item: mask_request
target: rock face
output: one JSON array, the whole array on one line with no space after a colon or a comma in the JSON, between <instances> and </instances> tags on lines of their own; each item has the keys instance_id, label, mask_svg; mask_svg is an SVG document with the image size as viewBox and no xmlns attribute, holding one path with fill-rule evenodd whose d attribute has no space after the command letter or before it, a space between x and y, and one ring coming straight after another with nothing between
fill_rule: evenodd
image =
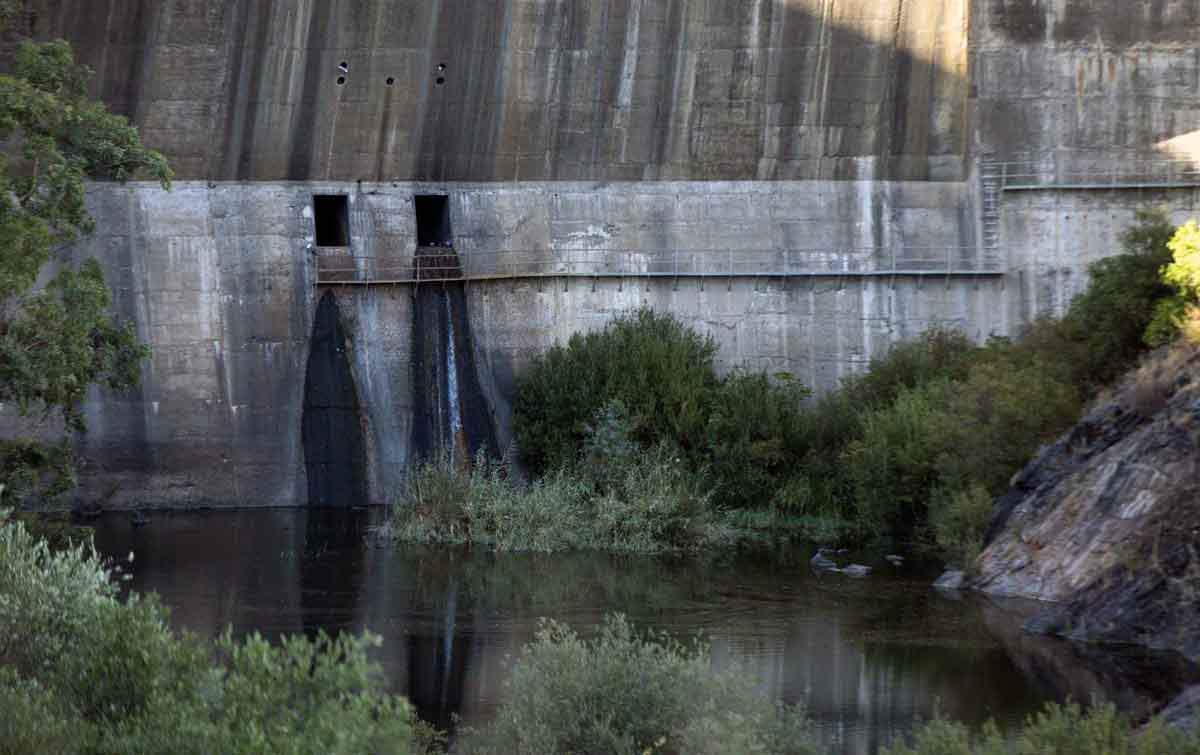
<instances>
[{"instance_id":1,"label":"rock face","mask_svg":"<svg viewBox=\"0 0 1200 755\"><path fill-rule=\"evenodd\" d=\"M1191 731L1200 730L1200 684L1189 688L1160 713L1168 725Z\"/></svg>"},{"instance_id":2,"label":"rock face","mask_svg":"<svg viewBox=\"0 0 1200 755\"><path fill-rule=\"evenodd\" d=\"M965 580L965 573L957 570L948 570L934 583L934 589L954 591L960 589L964 586Z\"/></svg>"},{"instance_id":3,"label":"rock face","mask_svg":"<svg viewBox=\"0 0 1200 755\"><path fill-rule=\"evenodd\" d=\"M992 594L1030 598L1057 603L1029 622L1029 629L1090 641L1137 644L1180 651L1193 659L1200 658L1200 434L1195 402L1200 395L1200 350L1179 348L1168 354L1159 354L1067 434L1041 452L1014 480L1013 489L1001 500L972 586Z\"/></svg>"}]
</instances>

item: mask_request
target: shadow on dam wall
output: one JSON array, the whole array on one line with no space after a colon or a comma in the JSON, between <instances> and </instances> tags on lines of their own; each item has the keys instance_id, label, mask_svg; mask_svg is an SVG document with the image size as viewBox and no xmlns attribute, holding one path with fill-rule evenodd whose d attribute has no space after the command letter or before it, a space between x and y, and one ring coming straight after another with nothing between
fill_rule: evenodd
<instances>
[{"instance_id":1,"label":"shadow on dam wall","mask_svg":"<svg viewBox=\"0 0 1200 755\"><path fill-rule=\"evenodd\" d=\"M426 286L418 286L413 295L413 413L411 447L414 461L445 459L455 464L469 463L481 451L491 457L498 455L498 445L490 407L481 387L475 363L474 349L463 283L439 283Z\"/></svg>"},{"instance_id":2,"label":"shadow on dam wall","mask_svg":"<svg viewBox=\"0 0 1200 755\"><path fill-rule=\"evenodd\" d=\"M164 3L159 0L27 0L14 32L40 39L66 38L98 73L94 89L114 111L131 118L148 145L165 153L180 180L431 180L446 181L703 179L718 180L836 178L961 179L968 138L967 0L744 0L725 2L598 0L591 2L364 0L337 3L282 0ZM1026 18L998 18L1022 28Z\"/></svg>"},{"instance_id":3,"label":"shadow on dam wall","mask_svg":"<svg viewBox=\"0 0 1200 755\"><path fill-rule=\"evenodd\" d=\"M326 292L317 307L307 365L303 408L302 437L308 485L308 505L313 506L360 506L367 501L365 442L358 394L347 353L347 340L334 293Z\"/></svg>"}]
</instances>

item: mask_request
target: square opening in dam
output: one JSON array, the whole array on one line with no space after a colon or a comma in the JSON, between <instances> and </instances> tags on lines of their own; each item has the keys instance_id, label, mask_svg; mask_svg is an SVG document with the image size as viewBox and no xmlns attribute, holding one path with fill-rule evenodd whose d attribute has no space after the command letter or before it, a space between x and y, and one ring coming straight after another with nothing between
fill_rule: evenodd
<instances>
[{"instance_id":1,"label":"square opening in dam","mask_svg":"<svg viewBox=\"0 0 1200 755\"><path fill-rule=\"evenodd\" d=\"M417 225L417 246L452 247L452 240L448 196L444 195L415 195L414 202Z\"/></svg>"},{"instance_id":2,"label":"square opening in dam","mask_svg":"<svg viewBox=\"0 0 1200 755\"><path fill-rule=\"evenodd\" d=\"M350 229L348 207L348 197L344 195L313 195L313 202L316 245L322 247L350 247Z\"/></svg>"}]
</instances>

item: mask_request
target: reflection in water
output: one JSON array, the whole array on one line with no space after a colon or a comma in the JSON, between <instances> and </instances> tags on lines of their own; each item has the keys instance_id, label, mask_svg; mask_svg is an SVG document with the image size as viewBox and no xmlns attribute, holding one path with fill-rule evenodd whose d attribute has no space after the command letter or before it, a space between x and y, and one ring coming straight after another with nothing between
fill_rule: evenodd
<instances>
[{"instance_id":1,"label":"reflection in water","mask_svg":"<svg viewBox=\"0 0 1200 755\"><path fill-rule=\"evenodd\" d=\"M756 676L764 693L807 707L821 738L837 752L869 753L938 712L976 725L991 717L1010 727L1049 698L1080 697L1078 688L1046 683L1046 647L1063 653L1064 644L1041 639L1032 650L1018 630L1026 614L979 601L952 601L931 591L927 575L905 576L883 565L866 581L809 573L806 553L669 560L587 553L562 555L498 555L484 551L379 547L366 544L368 519L381 513L301 509L158 516L150 527L133 529L125 518L103 518L97 528L97 547L113 556L136 552L133 589L159 592L178 626L213 635L231 624L237 634L259 630L265 634L369 629L385 638L378 657L396 690L408 696L425 718L445 728L455 714L471 724L491 715L503 692L507 662L536 631L538 617L548 616L568 622L585 634L608 611L624 611L637 624L659 628L684 638L701 631L711 640L716 666L739 665ZM1089 693L1123 682L1098 676Z\"/></svg>"}]
</instances>

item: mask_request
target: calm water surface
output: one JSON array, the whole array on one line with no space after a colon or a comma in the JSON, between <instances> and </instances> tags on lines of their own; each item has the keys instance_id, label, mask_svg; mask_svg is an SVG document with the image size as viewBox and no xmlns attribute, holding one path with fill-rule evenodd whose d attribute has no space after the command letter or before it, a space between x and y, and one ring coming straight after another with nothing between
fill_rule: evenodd
<instances>
[{"instance_id":1,"label":"calm water surface","mask_svg":"<svg viewBox=\"0 0 1200 755\"><path fill-rule=\"evenodd\" d=\"M133 528L127 516L110 515L97 522L96 546L116 558L135 553L132 588L160 594L177 626L213 636L231 624L235 632L283 633L369 629L385 638L377 656L397 692L407 695L425 718L446 727L455 713L468 723L485 722L503 696L507 662L535 632L539 617L554 617L588 633L606 612L622 611L637 623L687 637L701 631L712 641L715 665L738 663L757 676L763 692L806 707L831 752L870 753L937 712L975 725L991 718L1010 728L1048 699L1104 697L1136 710L1158 701L1189 680L1192 669L1159 657L1103 654L1020 633L1029 606L943 597L929 588L931 576L878 563L875 575L862 581L810 572L807 551L666 560L599 555L499 555L481 551L371 546L366 533L376 513L302 510L156 515L148 527Z\"/></svg>"}]
</instances>

